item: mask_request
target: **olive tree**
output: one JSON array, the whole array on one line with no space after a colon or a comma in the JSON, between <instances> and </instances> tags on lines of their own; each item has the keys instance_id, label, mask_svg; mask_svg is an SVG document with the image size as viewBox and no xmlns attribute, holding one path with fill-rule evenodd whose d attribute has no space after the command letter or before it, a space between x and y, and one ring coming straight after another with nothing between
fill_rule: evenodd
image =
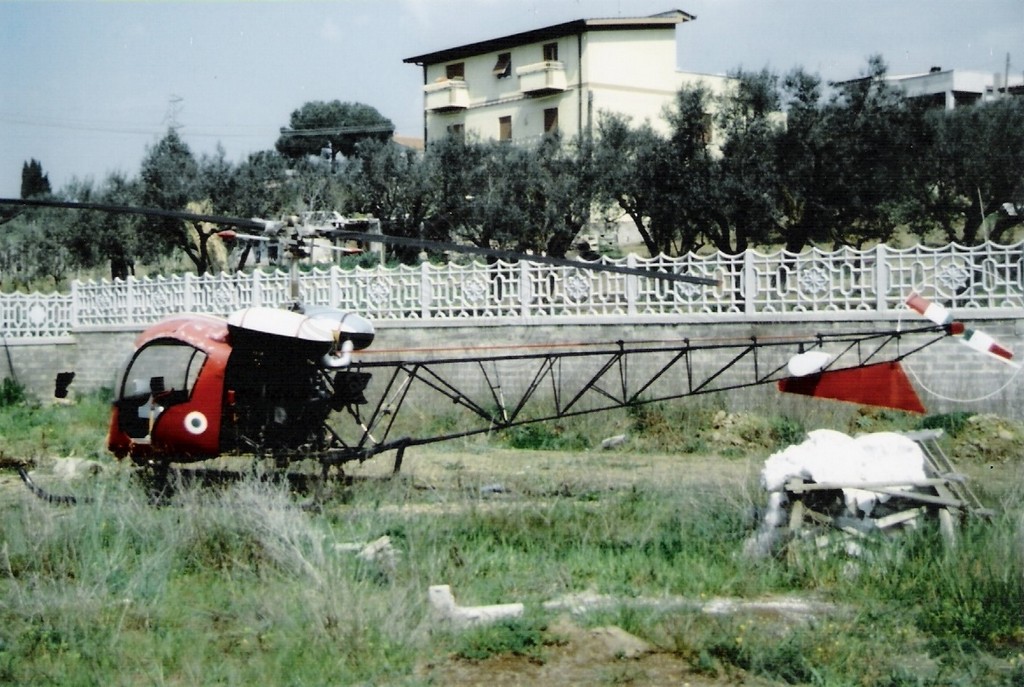
<instances>
[{"instance_id":1,"label":"olive tree","mask_svg":"<svg viewBox=\"0 0 1024 687\"><path fill-rule=\"evenodd\" d=\"M1019 98L1005 98L998 101L959 107L952 111L931 111L923 114L919 122L922 130L919 163L906 178L915 193L911 229L925 240L936 235L941 240L973 245L985 240L1003 241L1009 238L1011 229L1019 226L1024 218L1024 101Z\"/></svg>"}]
</instances>

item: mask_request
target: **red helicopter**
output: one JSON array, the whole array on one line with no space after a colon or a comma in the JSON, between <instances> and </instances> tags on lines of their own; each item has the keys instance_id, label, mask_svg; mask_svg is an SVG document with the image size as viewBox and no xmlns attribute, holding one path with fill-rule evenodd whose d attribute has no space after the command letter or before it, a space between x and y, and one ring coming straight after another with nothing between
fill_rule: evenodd
<instances>
[{"instance_id":1,"label":"red helicopter","mask_svg":"<svg viewBox=\"0 0 1024 687\"><path fill-rule=\"evenodd\" d=\"M773 383L782 391L924 413L924 408L900 363L903 359L949 336L958 336L970 346L1011 364L1013 354L982 333L967 329L943 308L915 294L907 300L908 307L929 319L928 324L877 331L858 331L721 342L690 341L584 343L552 349L444 353L419 351L402 358L374 360L367 350L376 338L373 325L363 316L330 307L304 305L298 300L295 261L306 254L309 231L296 224L101 204L0 199L0 204L59 207L171 217L220 225L222 238L246 241L282 240L292 258L293 303L289 309L251 307L224 318L193 314L175 315L148 328L135 339L135 349L118 375L107 446L116 457L164 470L171 464L199 462L227 454L271 458L280 467L309 458L318 462L325 477L330 468L395 450L394 471L399 471L406 448L524 425L655 402ZM712 279L596 263L588 263L343 230L336 235L358 242L383 242L432 250L452 250L513 260L524 259L571 269L601 270L708 285ZM436 404L440 398L461 414L455 430L394 437L397 418L409 399L415 404ZM335 420L338 413L354 420L344 426ZM378 376L377 389L371 394L370 380Z\"/></svg>"}]
</instances>

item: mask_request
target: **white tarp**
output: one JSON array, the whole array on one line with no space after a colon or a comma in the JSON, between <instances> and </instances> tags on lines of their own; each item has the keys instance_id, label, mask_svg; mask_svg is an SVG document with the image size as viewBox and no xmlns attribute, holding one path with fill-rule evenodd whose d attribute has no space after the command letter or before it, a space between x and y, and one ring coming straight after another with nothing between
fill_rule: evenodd
<instances>
[{"instance_id":1,"label":"white tarp","mask_svg":"<svg viewBox=\"0 0 1024 687\"><path fill-rule=\"evenodd\" d=\"M785 519L783 508L786 502L785 484L793 478L821 484L828 483L844 485L843 491L846 507L852 517L869 517L876 503L888 501L890 495L857 488L857 485L884 484L893 487L912 484L927 479L924 452L915 441L898 433L886 432L867 434L854 437L833 430L820 429L809 432L805 442L790 446L767 457L761 476L762 485L769 493L768 507L760 531L746 543L745 550L748 555L761 556L768 554Z\"/></svg>"},{"instance_id":2,"label":"white tarp","mask_svg":"<svg viewBox=\"0 0 1024 687\"><path fill-rule=\"evenodd\" d=\"M809 432L806 440L769 456L762 471L762 484L768 492L780 492L791 478L798 478L817 483L838 483L852 486L843 490L851 516L859 512L869 515L876 502L888 500L887 495L855 488L859 484L886 484L894 486L919 482L926 478L924 453L916 442L898 433L886 432L867 434L853 437L834 430L820 429Z\"/></svg>"}]
</instances>

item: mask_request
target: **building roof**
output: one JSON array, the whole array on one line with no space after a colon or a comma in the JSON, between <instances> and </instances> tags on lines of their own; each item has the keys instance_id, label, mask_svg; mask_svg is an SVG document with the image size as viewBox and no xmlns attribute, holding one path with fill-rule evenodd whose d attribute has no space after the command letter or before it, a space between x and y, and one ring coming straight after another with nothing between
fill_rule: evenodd
<instances>
[{"instance_id":1,"label":"building roof","mask_svg":"<svg viewBox=\"0 0 1024 687\"><path fill-rule=\"evenodd\" d=\"M672 10L646 17L580 19L546 27L433 52L404 59L403 62L421 65L429 65L442 63L482 54L505 50L521 45L555 39L578 34L589 31L603 31L670 28L680 23L693 20L697 17L681 10Z\"/></svg>"},{"instance_id":2,"label":"building roof","mask_svg":"<svg viewBox=\"0 0 1024 687\"><path fill-rule=\"evenodd\" d=\"M424 139L417 137L395 135L392 139L396 144L414 151L423 152L425 149Z\"/></svg>"}]
</instances>

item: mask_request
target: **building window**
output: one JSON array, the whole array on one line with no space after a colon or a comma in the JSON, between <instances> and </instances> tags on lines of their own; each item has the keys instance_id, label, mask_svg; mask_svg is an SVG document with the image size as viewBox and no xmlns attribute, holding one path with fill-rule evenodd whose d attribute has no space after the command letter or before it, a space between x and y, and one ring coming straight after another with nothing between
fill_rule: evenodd
<instances>
[{"instance_id":1,"label":"building window","mask_svg":"<svg viewBox=\"0 0 1024 687\"><path fill-rule=\"evenodd\" d=\"M553 134L558 132L558 108L549 108L544 110L544 130L545 134Z\"/></svg>"},{"instance_id":2,"label":"building window","mask_svg":"<svg viewBox=\"0 0 1024 687\"><path fill-rule=\"evenodd\" d=\"M543 46L543 60L553 62L558 60L558 43L548 43Z\"/></svg>"},{"instance_id":3,"label":"building window","mask_svg":"<svg viewBox=\"0 0 1024 687\"><path fill-rule=\"evenodd\" d=\"M446 78L449 80L464 80L464 63L462 62L446 65Z\"/></svg>"},{"instance_id":4,"label":"building window","mask_svg":"<svg viewBox=\"0 0 1024 687\"><path fill-rule=\"evenodd\" d=\"M498 58L493 70L495 76L500 79L508 77L511 75L511 53L508 52L498 54Z\"/></svg>"},{"instance_id":5,"label":"building window","mask_svg":"<svg viewBox=\"0 0 1024 687\"><path fill-rule=\"evenodd\" d=\"M453 139L461 141L465 139L465 125L462 123L458 123L447 126L447 134Z\"/></svg>"},{"instance_id":6,"label":"building window","mask_svg":"<svg viewBox=\"0 0 1024 687\"><path fill-rule=\"evenodd\" d=\"M504 116L499 118L499 141L510 141L512 138L512 123L511 116Z\"/></svg>"}]
</instances>

